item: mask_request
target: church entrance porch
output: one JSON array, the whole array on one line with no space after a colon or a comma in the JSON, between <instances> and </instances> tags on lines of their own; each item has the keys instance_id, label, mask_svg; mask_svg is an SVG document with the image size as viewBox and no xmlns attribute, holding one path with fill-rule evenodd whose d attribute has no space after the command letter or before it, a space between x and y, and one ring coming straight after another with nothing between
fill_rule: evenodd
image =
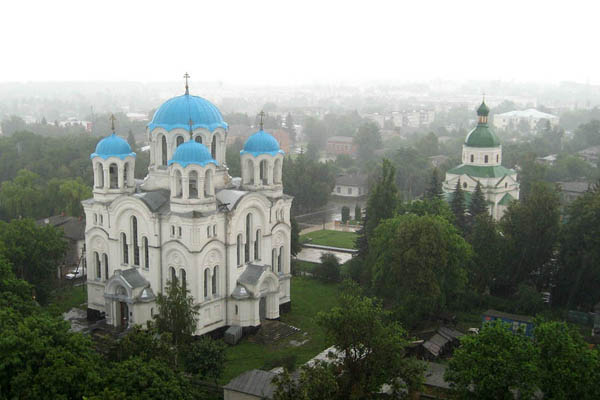
<instances>
[{"instance_id":1,"label":"church entrance porch","mask_svg":"<svg viewBox=\"0 0 600 400\"><path fill-rule=\"evenodd\" d=\"M267 299L266 296L264 296L260 298L259 305L259 316L261 323L266 319L266 303Z\"/></svg>"},{"instance_id":2,"label":"church entrance porch","mask_svg":"<svg viewBox=\"0 0 600 400\"><path fill-rule=\"evenodd\" d=\"M129 315L129 309L126 303L124 302L119 302L119 310L120 318L118 319L119 323L119 327L125 329L128 327Z\"/></svg>"}]
</instances>

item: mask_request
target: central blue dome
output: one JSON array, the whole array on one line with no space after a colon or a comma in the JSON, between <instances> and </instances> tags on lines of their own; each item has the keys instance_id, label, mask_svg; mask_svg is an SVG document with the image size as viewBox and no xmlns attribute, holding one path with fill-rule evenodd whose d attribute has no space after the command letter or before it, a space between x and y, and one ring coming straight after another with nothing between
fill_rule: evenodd
<instances>
[{"instance_id":1,"label":"central blue dome","mask_svg":"<svg viewBox=\"0 0 600 400\"><path fill-rule=\"evenodd\" d=\"M96 147L95 152L90 155L90 158L100 157L104 159L111 157L119 157L121 160L129 156L135 157L136 155L132 150L130 146L126 140L120 137L114 133L99 141Z\"/></svg>"},{"instance_id":2,"label":"central blue dome","mask_svg":"<svg viewBox=\"0 0 600 400\"><path fill-rule=\"evenodd\" d=\"M217 107L207 100L201 97L184 94L184 95L172 98L168 100L156 111L152 120L148 125L150 131L157 127L161 127L168 131L178 128L189 129L189 121L192 120L192 129L203 128L212 131L219 127L227 129L228 125L224 122L221 114Z\"/></svg>"},{"instance_id":3,"label":"central blue dome","mask_svg":"<svg viewBox=\"0 0 600 400\"><path fill-rule=\"evenodd\" d=\"M197 164L203 166L209 163L212 163L218 165L216 161L212 157L208 149L204 144L198 143L190 139L189 141L185 142L178 146L171 160L168 161L168 165L175 163L181 164L180 165L185 168L188 164Z\"/></svg>"},{"instance_id":4,"label":"central blue dome","mask_svg":"<svg viewBox=\"0 0 600 400\"><path fill-rule=\"evenodd\" d=\"M249 153L255 156L262 154L266 154L275 155L278 153L285 154L280 148L278 141L270 134L262 130L260 130L249 137L245 144L243 149L239 154Z\"/></svg>"}]
</instances>

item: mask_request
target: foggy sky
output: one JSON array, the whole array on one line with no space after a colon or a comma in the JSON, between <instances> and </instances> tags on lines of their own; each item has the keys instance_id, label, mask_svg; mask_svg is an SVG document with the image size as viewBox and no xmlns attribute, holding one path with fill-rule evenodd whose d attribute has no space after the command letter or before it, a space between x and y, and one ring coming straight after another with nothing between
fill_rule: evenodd
<instances>
[{"instance_id":1,"label":"foggy sky","mask_svg":"<svg viewBox=\"0 0 600 400\"><path fill-rule=\"evenodd\" d=\"M0 53L0 82L13 81L114 80L153 81L178 80L188 70L193 80L256 84L294 84L319 82L396 81L442 79L509 80L548 82L571 81L600 83L600 54L596 29L599 7L594 2L572 1L399 1L311 1L239 1L209 0L188 2L176 0L162 1L61 1L36 1L21 0L0 2Z\"/></svg>"}]
</instances>

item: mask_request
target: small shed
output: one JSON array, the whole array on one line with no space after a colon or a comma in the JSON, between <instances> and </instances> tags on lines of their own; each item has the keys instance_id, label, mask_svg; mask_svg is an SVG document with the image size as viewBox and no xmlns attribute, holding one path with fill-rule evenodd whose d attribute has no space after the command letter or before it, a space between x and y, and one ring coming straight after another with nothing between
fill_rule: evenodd
<instances>
[{"instance_id":1,"label":"small shed","mask_svg":"<svg viewBox=\"0 0 600 400\"><path fill-rule=\"evenodd\" d=\"M492 321L496 320L500 320L506 323L510 324L511 330L514 332L523 329L526 336L532 336L534 326L533 321L533 317L529 316L506 313L499 311L490 309L483 313L482 318L482 324Z\"/></svg>"},{"instance_id":2,"label":"small shed","mask_svg":"<svg viewBox=\"0 0 600 400\"><path fill-rule=\"evenodd\" d=\"M247 400L272 399L276 387L271 383L272 379L278 374L272 372L255 369L245 372L231 380L224 388L224 400Z\"/></svg>"}]
</instances>

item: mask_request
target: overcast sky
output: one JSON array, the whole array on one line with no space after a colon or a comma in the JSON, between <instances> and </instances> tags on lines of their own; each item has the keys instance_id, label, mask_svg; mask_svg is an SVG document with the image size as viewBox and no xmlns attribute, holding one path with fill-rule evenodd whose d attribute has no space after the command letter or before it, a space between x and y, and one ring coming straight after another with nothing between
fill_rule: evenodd
<instances>
[{"instance_id":1,"label":"overcast sky","mask_svg":"<svg viewBox=\"0 0 600 400\"><path fill-rule=\"evenodd\" d=\"M101 0L53 1L1 0L0 5L0 81L99 80L175 81L187 70L196 80L256 84L343 83L359 81L386 80L400 81L442 79L512 80L554 82L565 80L600 83L600 47L598 43L598 5L593 1L442 1L410 0L378 1L341 1L319 0L285 1L167 0L159 1Z\"/></svg>"}]
</instances>

